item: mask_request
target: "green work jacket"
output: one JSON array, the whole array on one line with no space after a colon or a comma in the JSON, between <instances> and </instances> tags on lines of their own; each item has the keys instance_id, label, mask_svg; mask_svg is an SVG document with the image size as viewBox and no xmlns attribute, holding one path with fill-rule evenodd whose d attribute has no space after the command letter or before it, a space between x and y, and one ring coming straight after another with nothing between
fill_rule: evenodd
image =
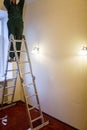
<instances>
[{"instance_id":1,"label":"green work jacket","mask_svg":"<svg viewBox=\"0 0 87 130\"><path fill-rule=\"evenodd\" d=\"M17 21L22 20L23 8L25 0L20 0L18 4L14 4L10 3L10 0L4 0L4 4L8 12L8 19L11 20L19 20Z\"/></svg>"}]
</instances>

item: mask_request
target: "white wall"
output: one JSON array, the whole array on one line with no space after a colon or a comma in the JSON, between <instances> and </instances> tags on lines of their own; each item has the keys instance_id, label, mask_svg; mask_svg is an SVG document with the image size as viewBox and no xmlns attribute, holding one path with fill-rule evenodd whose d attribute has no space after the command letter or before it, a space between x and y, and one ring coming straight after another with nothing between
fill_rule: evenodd
<instances>
[{"instance_id":1,"label":"white wall","mask_svg":"<svg viewBox=\"0 0 87 130\"><path fill-rule=\"evenodd\" d=\"M50 115L81 130L87 130L87 57L83 57L78 55L79 50L84 42L86 42L87 44L87 1L85 0L36 0L35 2L29 3L29 0L26 0L25 8L24 13L24 18L25 32L29 46L29 48L30 52L33 46L33 45L39 42L39 44L40 50L42 54L38 56L31 55L31 59L34 73L36 76L37 87L38 89L40 100L42 108L43 111Z\"/></svg>"}]
</instances>

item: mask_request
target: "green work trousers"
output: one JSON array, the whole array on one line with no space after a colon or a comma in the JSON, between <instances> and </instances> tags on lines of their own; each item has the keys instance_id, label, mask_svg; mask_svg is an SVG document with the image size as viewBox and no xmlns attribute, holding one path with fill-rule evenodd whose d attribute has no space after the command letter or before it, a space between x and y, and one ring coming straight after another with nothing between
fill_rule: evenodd
<instances>
[{"instance_id":1,"label":"green work trousers","mask_svg":"<svg viewBox=\"0 0 87 130\"><path fill-rule=\"evenodd\" d=\"M10 19L12 20L8 20L7 24L8 28L8 33L10 37L10 34L13 34L14 38L20 40L22 39L23 29L23 21L19 19ZM16 48L17 50L21 50L21 43L19 42L16 43ZM15 56L14 52L10 52L9 55L11 58L14 58ZM12 42L11 44L10 51L14 51L13 44ZM17 53L19 58L20 58L20 52Z\"/></svg>"}]
</instances>

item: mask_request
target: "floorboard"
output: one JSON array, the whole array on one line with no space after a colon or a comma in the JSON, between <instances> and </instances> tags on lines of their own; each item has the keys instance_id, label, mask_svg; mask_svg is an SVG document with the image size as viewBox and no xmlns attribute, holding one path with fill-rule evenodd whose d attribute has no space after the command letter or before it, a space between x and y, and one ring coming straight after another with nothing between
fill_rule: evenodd
<instances>
[{"instance_id":1,"label":"floorboard","mask_svg":"<svg viewBox=\"0 0 87 130\"><path fill-rule=\"evenodd\" d=\"M0 130L27 130L29 127L29 123L27 115L26 108L25 104L22 102L17 102L16 105L13 106L0 111L0 118L1 118L7 115L7 119L8 121L6 126L2 124L1 119L0 122ZM44 127L40 129L42 130L78 130L74 128L69 126L69 125L62 123L62 122L55 119L45 114L44 115L45 122L46 121L50 120L48 121L50 122L49 125L48 125ZM37 110L36 110L32 112L33 118L37 115L38 111L37 113ZM39 124L41 122L39 121L37 122L35 122L34 126Z\"/></svg>"}]
</instances>

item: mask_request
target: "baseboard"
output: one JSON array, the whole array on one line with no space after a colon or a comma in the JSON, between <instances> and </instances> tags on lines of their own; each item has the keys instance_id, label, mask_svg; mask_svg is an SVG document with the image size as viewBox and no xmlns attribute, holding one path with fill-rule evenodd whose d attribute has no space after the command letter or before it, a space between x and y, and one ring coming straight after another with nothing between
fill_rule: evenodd
<instances>
[{"instance_id":1,"label":"baseboard","mask_svg":"<svg viewBox=\"0 0 87 130\"><path fill-rule=\"evenodd\" d=\"M52 118L57 121L63 124L72 128L76 130L80 130L76 128L62 121L61 121L58 119L44 112L42 113L51 118Z\"/></svg>"},{"instance_id":2,"label":"baseboard","mask_svg":"<svg viewBox=\"0 0 87 130\"><path fill-rule=\"evenodd\" d=\"M42 111L44 115L48 116L48 117L52 118L57 121L63 124L72 128L76 130L80 130L64 122L59 120L60 119L57 119L54 117ZM20 102L25 103L24 101L20 100L16 102ZM37 107L36 110L38 111ZM30 107L32 107L31 104Z\"/></svg>"}]
</instances>

